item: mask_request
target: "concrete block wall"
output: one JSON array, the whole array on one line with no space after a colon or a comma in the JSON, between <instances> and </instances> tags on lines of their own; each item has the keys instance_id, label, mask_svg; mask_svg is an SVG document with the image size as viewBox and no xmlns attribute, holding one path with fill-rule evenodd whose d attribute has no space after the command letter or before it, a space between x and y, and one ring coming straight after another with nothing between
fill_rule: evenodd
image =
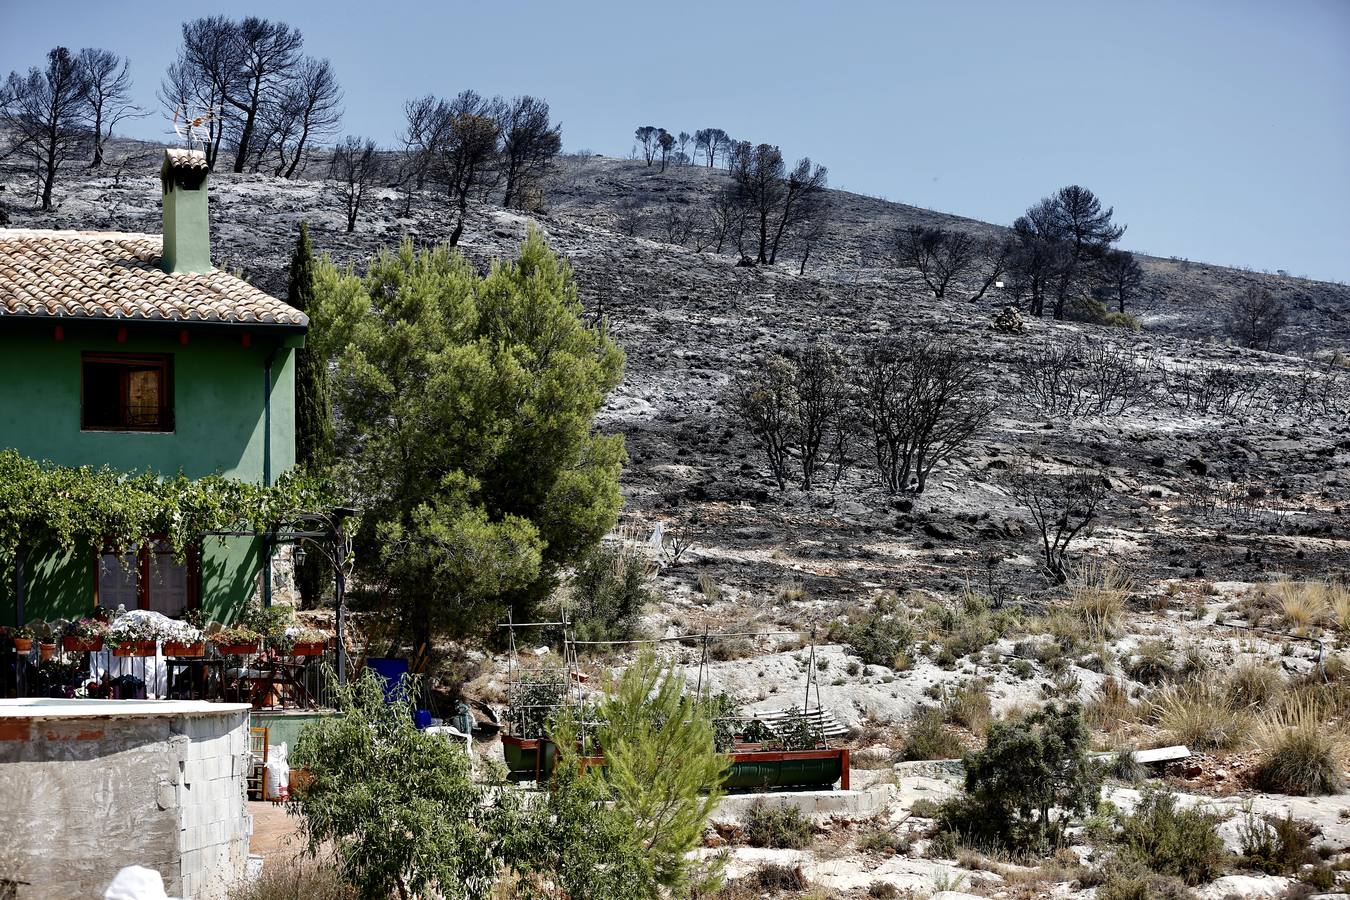
<instances>
[{"instance_id":1,"label":"concrete block wall","mask_svg":"<svg viewBox=\"0 0 1350 900\"><path fill-rule=\"evenodd\" d=\"M244 872L252 824L244 798L249 713L246 706L165 701L48 701L50 709L18 709L0 700L0 808L6 811L0 842L0 877L28 881L19 898L97 898L121 866L138 864L159 870L171 895L199 900L221 899ZM114 705L69 707L69 703Z\"/></svg>"},{"instance_id":2,"label":"concrete block wall","mask_svg":"<svg viewBox=\"0 0 1350 900\"><path fill-rule=\"evenodd\" d=\"M211 716L185 716L174 721L175 738L183 749L177 793L180 826L179 845L179 874L183 896L207 898L221 896L246 865L252 825L245 801L245 777L248 755L248 717Z\"/></svg>"}]
</instances>

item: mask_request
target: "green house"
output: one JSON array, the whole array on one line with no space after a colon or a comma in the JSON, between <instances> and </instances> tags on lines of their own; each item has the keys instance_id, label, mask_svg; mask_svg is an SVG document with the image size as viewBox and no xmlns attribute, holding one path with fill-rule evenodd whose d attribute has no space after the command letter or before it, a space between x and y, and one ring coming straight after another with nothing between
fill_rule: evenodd
<instances>
[{"instance_id":1,"label":"green house","mask_svg":"<svg viewBox=\"0 0 1350 900\"><path fill-rule=\"evenodd\" d=\"M294 350L302 345L309 320L301 311L210 265L206 160L201 152L168 150L161 171L164 196L163 235L0 229L0 418L0 447L65 466L107 466L118 470L198 477L214 474L267 485L294 464ZM260 537L207 536L185 561L175 561L165 545L153 544L123 561L98 548L29 553L13 582L0 589L0 623L76 617L98 606L154 609L171 615L199 606L211 617L227 622L256 593L267 552Z\"/></svg>"}]
</instances>

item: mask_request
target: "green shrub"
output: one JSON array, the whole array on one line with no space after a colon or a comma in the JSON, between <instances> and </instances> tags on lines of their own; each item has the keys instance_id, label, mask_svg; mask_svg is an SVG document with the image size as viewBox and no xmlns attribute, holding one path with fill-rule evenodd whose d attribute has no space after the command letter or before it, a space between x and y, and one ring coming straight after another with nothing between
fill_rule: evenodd
<instances>
[{"instance_id":1,"label":"green shrub","mask_svg":"<svg viewBox=\"0 0 1350 900\"><path fill-rule=\"evenodd\" d=\"M641 548L631 542L596 546L580 563L571 584L571 596L575 606L572 617L578 639L599 641L612 640L628 640L634 638L643 610L656 599L651 581L652 569Z\"/></svg>"},{"instance_id":2,"label":"green shrub","mask_svg":"<svg viewBox=\"0 0 1350 900\"><path fill-rule=\"evenodd\" d=\"M919 798L912 803L910 807L910 812L912 816L917 818L934 819L940 814L941 807L939 803L929 798Z\"/></svg>"},{"instance_id":3,"label":"green shrub","mask_svg":"<svg viewBox=\"0 0 1350 900\"><path fill-rule=\"evenodd\" d=\"M1227 855L1223 842L1216 829L1219 820L1216 816L1194 808L1179 808L1174 794L1166 790L1151 788L1145 790L1133 812L1122 818L1115 840L1126 856L1137 859L1154 872L1181 878L1186 884L1194 885L1210 881L1222 873Z\"/></svg>"},{"instance_id":4,"label":"green shrub","mask_svg":"<svg viewBox=\"0 0 1350 900\"><path fill-rule=\"evenodd\" d=\"M1304 863L1316 861L1317 856L1311 849L1311 841L1317 832L1314 828L1287 815L1283 817L1258 816L1248 810L1238 832L1243 865L1270 874L1290 874L1298 871Z\"/></svg>"},{"instance_id":5,"label":"green shrub","mask_svg":"<svg viewBox=\"0 0 1350 900\"><path fill-rule=\"evenodd\" d=\"M484 791L471 780L469 761L461 746L416 729L408 700L386 701L383 681L368 670L351 684L337 687L341 716L322 717L303 729L292 754L293 765L308 768L312 781L297 797L295 807L310 854L332 847L341 877L364 897L442 894L448 896L463 895L469 884L496 876L491 828L496 810L484 802Z\"/></svg>"},{"instance_id":6,"label":"green shrub","mask_svg":"<svg viewBox=\"0 0 1350 900\"><path fill-rule=\"evenodd\" d=\"M938 821L976 846L1017 851L1044 850L1059 844L1069 819L1089 813L1097 804L1103 778L1102 769L1087 757L1089 735L1076 704L1064 708L1048 707L1015 722L996 722L990 725L985 749L966 754L964 761L966 774L964 795L944 804Z\"/></svg>"},{"instance_id":7,"label":"green shrub","mask_svg":"<svg viewBox=\"0 0 1350 900\"><path fill-rule=\"evenodd\" d=\"M857 846L861 851L881 853L890 855L907 853L910 848L912 842L907 835L901 835L888 829L876 828L866 832L859 838Z\"/></svg>"},{"instance_id":8,"label":"green shrub","mask_svg":"<svg viewBox=\"0 0 1350 900\"><path fill-rule=\"evenodd\" d=\"M960 847L960 840L957 834L949 830L942 830L931 838L925 850L925 855L932 859L955 859Z\"/></svg>"},{"instance_id":9,"label":"green shrub","mask_svg":"<svg viewBox=\"0 0 1350 900\"><path fill-rule=\"evenodd\" d=\"M914 644L914 630L902 611L888 612L885 606L880 606L856 623L851 625L845 630L844 641L850 652L860 658L864 664L885 666L898 669L907 668L909 656Z\"/></svg>"},{"instance_id":10,"label":"green shrub","mask_svg":"<svg viewBox=\"0 0 1350 900\"><path fill-rule=\"evenodd\" d=\"M1332 891L1336 884L1336 875L1331 867L1324 864L1314 866L1303 872L1299 877L1299 881L1308 886L1318 893L1327 893Z\"/></svg>"},{"instance_id":11,"label":"green shrub","mask_svg":"<svg viewBox=\"0 0 1350 900\"><path fill-rule=\"evenodd\" d=\"M913 713L906 727L906 740L902 755L903 760L954 759L960 757L965 749L958 736L947 728L943 711L935 707L920 706Z\"/></svg>"},{"instance_id":12,"label":"green shrub","mask_svg":"<svg viewBox=\"0 0 1350 900\"><path fill-rule=\"evenodd\" d=\"M957 688L944 704L943 711L948 721L965 727L975 734L984 734L992 717L991 703L987 688L983 681L971 681L963 684Z\"/></svg>"},{"instance_id":13,"label":"green shrub","mask_svg":"<svg viewBox=\"0 0 1350 900\"><path fill-rule=\"evenodd\" d=\"M752 846L779 849L802 849L810 845L813 835L812 821L796 807L784 802L772 803L760 800L752 804L747 814L744 829L747 842Z\"/></svg>"}]
</instances>

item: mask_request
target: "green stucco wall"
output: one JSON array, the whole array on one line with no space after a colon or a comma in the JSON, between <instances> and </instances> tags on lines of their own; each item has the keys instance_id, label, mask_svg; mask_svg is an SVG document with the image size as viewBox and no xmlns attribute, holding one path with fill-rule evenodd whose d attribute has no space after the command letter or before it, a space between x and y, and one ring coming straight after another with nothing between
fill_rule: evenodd
<instances>
[{"instance_id":1,"label":"green stucco wall","mask_svg":"<svg viewBox=\"0 0 1350 900\"><path fill-rule=\"evenodd\" d=\"M278 345L281 339L253 336L250 347L243 347L238 332L189 331L189 344L179 344L178 330L128 326L126 343L116 342L116 327L64 325L64 340L54 341L52 326L28 327L5 322L0 335L0 427L0 447L15 448L26 456L67 465L106 465L124 471L154 470L171 476L180 470L194 478L214 473L255 482L262 481L264 445L264 360L273 349L271 470L274 477L294 465L294 350ZM83 432L80 427L81 353L88 351L119 353L163 353L172 355L175 431L168 433Z\"/></svg>"},{"instance_id":2,"label":"green stucco wall","mask_svg":"<svg viewBox=\"0 0 1350 900\"><path fill-rule=\"evenodd\" d=\"M0 324L0 447L17 449L23 455L64 465L105 465L119 470L185 474L194 478L214 473L260 483L264 473L264 360L275 350L272 367L270 469L273 479L294 465L294 350L282 345L282 338L254 334L249 347L242 347L240 332L191 330L187 345L180 344L178 330L128 326L126 342L116 342L116 326L64 325L64 340L54 341L52 325ZM80 428L81 353L90 352L173 354L174 431L169 433L82 432ZM24 620L68 618L86 614L93 606L94 564L92 551L79 553L31 553L26 566ZM254 592L262 560L262 540L257 538L209 536L202 544L200 599L208 618L229 623ZM14 584L0 586L0 623L16 622Z\"/></svg>"}]
</instances>

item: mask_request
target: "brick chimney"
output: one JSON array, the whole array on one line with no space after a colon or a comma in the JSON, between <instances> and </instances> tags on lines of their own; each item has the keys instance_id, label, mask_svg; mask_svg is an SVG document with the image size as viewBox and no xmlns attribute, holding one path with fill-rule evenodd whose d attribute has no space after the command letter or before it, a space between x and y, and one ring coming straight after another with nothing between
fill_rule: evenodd
<instances>
[{"instance_id":1,"label":"brick chimney","mask_svg":"<svg viewBox=\"0 0 1350 900\"><path fill-rule=\"evenodd\" d=\"M160 267L167 273L193 272L198 273L211 271L207 189L206 183L209 170L204 151L172 148L166 150L161 172L163 195L163 249Z\"/></svg>"}]
</instances>

